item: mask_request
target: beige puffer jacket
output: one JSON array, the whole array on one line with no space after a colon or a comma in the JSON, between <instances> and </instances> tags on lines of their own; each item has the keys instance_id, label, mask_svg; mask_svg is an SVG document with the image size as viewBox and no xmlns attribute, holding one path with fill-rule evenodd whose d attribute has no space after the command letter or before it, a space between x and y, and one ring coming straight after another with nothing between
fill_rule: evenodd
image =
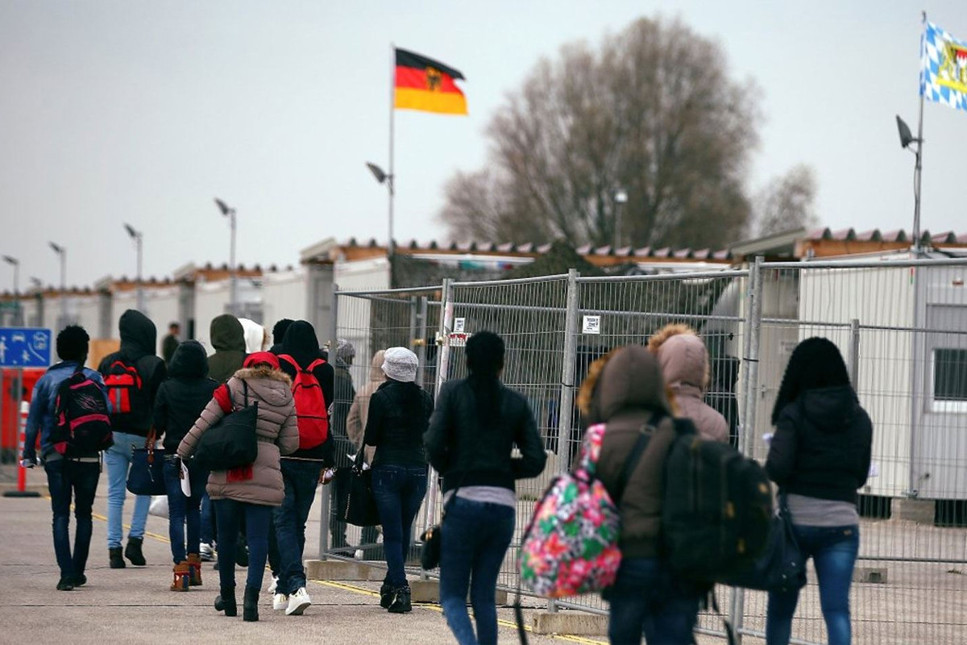
<instances>
[{"instance_id":1,"label":"beige puffer jacket","mask_svg":"<svg viewBox=\"0 0 967 645\"><path fill-rule=\"evenodd\" d=\"M378 350L373 357L368 382L358 390L350 408L347 418L347 434L349 438L357 448L362 447L366 423L368 418L369 402L373 394L384 381L386 377L381 367L384 360L384 350ZM366 450L366 457L367 463L372 463L376 448L370 445Z\"/></svg>"},{"instance_id":2,"label":"beige puffer jacket","mask_svg":"<svg viewBox=\"0 0 967 645\"><path fill-rule=\"evenodd\" d=\"M691 419L703 439L728 442L729 432L728 423L722 415L704 402L710 371L708 352L703 342L689 326L682 324L674 324L666 326L649 339L648 350L657 356L666 385L674 395L678 416Z\"/></svg>"},{"instance_id":3,"label":"beige puffer jacket","mask_svg":"<svg viewBox=\"0 0 967 645\"><path fill-rule=\"evenodd\" d=\"M249 473L242 469L211 472L206 489L212 500L227 499L261 505L280 506L284 498L284 486L280 468L280 454L290 454L299 448L299 435L290 379L282 372L264 367L239 369L227 383L234 405L239 408L246 406L243 379L247 385L249 406L257 400L259 405L257 426L258 444L258 455ZM212 399L178 447L178 456L185 460L193 454L202 435L225 415L217 401Z\"/></svg>"}]
</instances>

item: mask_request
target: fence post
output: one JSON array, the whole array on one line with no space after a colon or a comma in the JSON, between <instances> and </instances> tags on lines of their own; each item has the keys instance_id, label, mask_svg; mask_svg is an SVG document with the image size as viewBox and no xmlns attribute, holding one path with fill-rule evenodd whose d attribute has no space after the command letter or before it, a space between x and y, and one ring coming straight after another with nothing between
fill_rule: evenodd
<instances>
[{"instance_id":1,"label":"fence post","mask_svg":"<svg viewBox=\"0 0 967 645\"><path fill-rule=\"evenodd\" d=\"M453 320L452 278L444 278L441 291L441 303L442 309L437 337L439 345L437 352L437 371L434 395L434 400L438 400L440 390L447 379L449 359L449 351L448 334L452 330ZM431 466L428 470L428 490L426 500L426 513L423 530L427 530L433 524L436 517L436 504L439 493L438 474ZM427 572L421 569L421 579L427 579Z\"/></svg>"},{"instance_id":2,"label":"fence post","mask_svg":"<svg viewBox=\"0 0 967 645\"><path fill-rule=\"evenodd\" d=\"M321 494L320 517L319 560L325 560L329 546L330 506L331 491L328 486L322 488ZM329 332L330 350L334 356L338 335L338 305L339 289L337 284L333 284L331 312L331 320ZM330 486L336 485L334 482L330 482Z\"/></svg>"},{"instance_id":3,"label":"fence post","mask_svg":"<svg viewBox=\"0 0 967 645\"><path fill-rule=\"evenodd\" d=\"M571 441L575 379L575 370L577 358L577 321L579 313L580 300L579 296L578 271L572 268L568 272L564 332L564 344L562 365L560 406L558 416L558 454L559 472L563 474L569 471L570 467ZM547 610L552 613L558 610L557 603L552 599L548 599ZM521 575L517 570L516 575Z\"/></svg>"},{"instance_id":4,"label":"fence post","mask_svg":"<svg viewBox=\"0 0 967 645\"><path fill-rule=\"evenodd\" d=\"M756 431L756 415L758 400L758 367L762 312L762 256L757 256L750 275L750 284L746 322L745 355L744 359L745 365L743 400L742 429L742 443L743 453L751 456L754 452L754 443ZM730 621L734 627L737 644L742 645L745 590L740 588L733 588L731 592L729 615Z\"/></svg>"},{"instance_id":5,"label":"fence post","mask_svg":"<svg viewBox=\"0 0 967 645\"><path fill-rule=\"evenodd\" d=\"M856 390L858 387L857 381L858 375L859 353L860 332L859 327L859 320L854 318L850 322L850 332L849 359L848 368L850 381Z\"/></svg>"},{"instance_id":6,"label":"fence post","mask_svg":"<svg viewBox=\"0 0 967 645\"><path fill-rule=\"evenodd\" d=\"M418 358L417 384L424 385L427 332L427 313L428 305L426 296L421 296L414 304L416 311L416 320L415 352Z\"/></svg>"}]
</instances>

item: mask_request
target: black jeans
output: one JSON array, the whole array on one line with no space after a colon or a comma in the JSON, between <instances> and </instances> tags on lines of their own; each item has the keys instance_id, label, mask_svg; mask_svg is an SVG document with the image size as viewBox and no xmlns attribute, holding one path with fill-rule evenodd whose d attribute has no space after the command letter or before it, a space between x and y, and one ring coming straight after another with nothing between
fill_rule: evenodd
<instances>
[{"instance_id":1,"label":"black jeans","mask_svg":"<svg viewBox=\"0 0 967 645\"><path fill-rule=\"evenodd\" d=\"M100 465L97 461L85 462L66 459L57 459L45 463L53 515L52 528L55 554L62 578L72 579L84 573L88 556L93 527L92 520L92 507L100 473ZM74 513L76 521L74 548L72 554L69 534L70 510L73 495L74 499Z\"/></svg>"}]
</instances>

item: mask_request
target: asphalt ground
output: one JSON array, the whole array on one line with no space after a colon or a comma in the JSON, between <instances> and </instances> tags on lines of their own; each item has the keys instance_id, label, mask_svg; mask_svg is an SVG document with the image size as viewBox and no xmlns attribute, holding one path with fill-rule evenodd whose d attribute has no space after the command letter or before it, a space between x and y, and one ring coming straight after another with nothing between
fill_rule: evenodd
<instances>
[{"instance_id":1,"label":"asphalt ground","mask_svg":"<svg viewBox=\"0 0 967 645\"><path fill-rule=\"evenodd\" d=\"M437 604L416 604L411 614L390 614L378 606L378 582L359 582L310 580L308 589L314 604L301 616L286 616L271 609L271 598L264 590L270 579L267 571L260 601L260 622L244 623L241 617L241 588L244 584L246 569L237 568L239 616L233 619L215 611L212 604L218 591L217 574L207 562L203 570L203 585L186 592L169 591L172 564L167 535L167 519L149 516L143 549L147 566L109 569L106 542L106 479L102 473L94 506L94 529L87 571L88 584L72 591L56 591L59 574L54 557L51 533L51 510L42 468L29 470L28 488L42 494L32 498L0 497L0 643L35 644L55 643L103 645L107 643L304 643L311 642L359 644L406 643L436 644L454 642ZM512 608L498 607L499 637L501 643L518 643ZM555 643L605 644L604 637L545 636L529 633L529 642L535 645ZM12 490L15 479L15 467L0 466L0 490ZM318 540L319 517L311 517L307 532L307 553ZM525 599L527 615L544 609L539 600ZM130 519L130 497L125 507L125 519ZM71 517L71 534L73 542L74 523Z\"/></svg>"}]
</instances>

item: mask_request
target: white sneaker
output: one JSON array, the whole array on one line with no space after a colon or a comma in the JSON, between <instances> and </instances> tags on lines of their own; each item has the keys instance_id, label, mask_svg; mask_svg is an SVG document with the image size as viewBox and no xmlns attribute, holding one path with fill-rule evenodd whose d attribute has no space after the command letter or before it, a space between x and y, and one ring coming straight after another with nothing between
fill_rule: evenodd
<instances>
[{"instance_id":1,"label":"white sneaker","mask_svg":"<svg viewBox=\"0 0 967 645\"><path fill-rule=\"evenodd\" d=\"M199 552L200 560L205 562L214 561L214 551L211 545L202 542L199 546Z\"/></svg>"},{"instance_id":2,"label":"white sneaker","mask_svg":"<svg viewBox=\"0 0 967 645\"><path fill-rule=\"evenodd\" d=\"M311 604L311 600L305 588L306 587L300 587L297 591L289 596L287 609L286 610L286 615L301 615Z\"/></svg>"},{"instance_id":3,"label":"white sneaker","mask_svg":"<svg viewBox=\"0 0 967 645\"><path fill-rule=\"evenodd\" d=\"M267 589L267 594L274 595L277 589L278 583L278 577L273 575L272 581Z\"/></svg>"},{"instance_id":4,"label":"white sneaker","mask_svg":"<svg viewBox=\"0 0 967 645\"><path fill-rule=\"evenodd\" d=\"M276 593L273 597L273 610L279 610L286 609L289 605L289 595L281 593Z\"/></svg>"}]
</instances>

